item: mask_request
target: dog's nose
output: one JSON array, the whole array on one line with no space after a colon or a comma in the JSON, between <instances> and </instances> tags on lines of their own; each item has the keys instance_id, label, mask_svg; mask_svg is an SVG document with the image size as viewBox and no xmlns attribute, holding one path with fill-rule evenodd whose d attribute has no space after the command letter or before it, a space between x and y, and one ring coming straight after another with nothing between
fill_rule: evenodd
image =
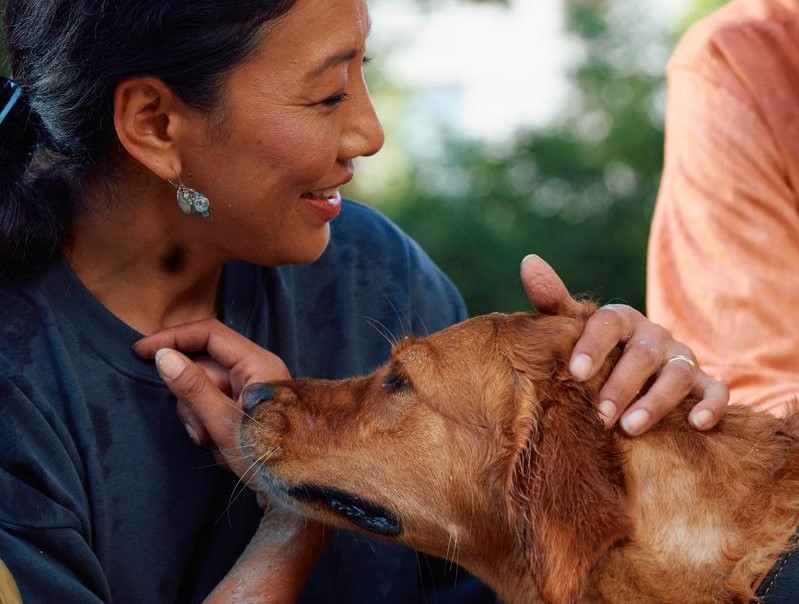
<instances>
[{"instance_id":1,"label":"dog's nose","mask_svg":"<svg viewBox=\"0 0 799 604\"><path fill-rule=\"evenodd\" d=\"M244 411L248 413L252 411L261 402L273 400L275 393L275 388L269 383L264 382L260 383L254 383L247 386L242 393Z\"/></svg>"}]
</instances>

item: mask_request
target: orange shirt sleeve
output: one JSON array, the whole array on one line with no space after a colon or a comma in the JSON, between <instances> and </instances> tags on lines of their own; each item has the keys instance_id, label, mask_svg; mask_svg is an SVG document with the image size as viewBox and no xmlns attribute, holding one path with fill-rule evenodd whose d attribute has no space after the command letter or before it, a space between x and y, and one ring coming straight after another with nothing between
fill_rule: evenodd
<instances>
[{"instance_id":1,"label":"orange shirt sleeve","mask_svg":"<svg viewBox=\"0 0 799 604\"><path fill-rule=\"evenodd\" d=\"M706 372L728 382L733 402L782 415L799 394L799 203L795 186L799 147L785 138L794 126L780 112L799 117L799 69L790 76L799 60L799 48L774 43L774 37L740 27L732 33L697 41L696 36L685 41L683 54L678 50L669 68L665 164L650 237L647 276L648 280L647 303L649 316L693 349ZM775 54L790 52L797 56L780 61L775 69ZM793 78L763 86L761 78ZM758 52L763 54L758 74ZM799 138L799 127L792 134Z\"/></svg>"}]
</instances>

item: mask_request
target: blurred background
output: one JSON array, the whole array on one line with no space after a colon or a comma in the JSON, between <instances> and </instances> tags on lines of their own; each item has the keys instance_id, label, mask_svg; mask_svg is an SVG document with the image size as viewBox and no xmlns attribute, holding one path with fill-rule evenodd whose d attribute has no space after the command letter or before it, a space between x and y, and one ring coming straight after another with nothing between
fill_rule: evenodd
<instances>
[{"instance_id":1,"label":"blurred background","mask_svg":"<svg viewBox=\"0 0 799 604\"><path fill-rule=\"evenodd\" d=\"M530 309L518 277L519 262L527 253L538 253L554 266L574 294L627 303L644 311L646 243L662 162L665 65L681 33L695 21L725 3L720 0L368 0L373 22L367 76L388 140L379 155L361 160L348 195L377 207L410 233L461 289L471 314Z\"/></svg>"},{"instance_id":2,"label":"blurred background","mask_svg":"<svg viewBox=\"0 0 799 604\"><path fill-rule=\"evenodd\" d=\"M386 131L386 146L376 156L359 160L356 177L346 195L377 207L413 236L461 290L471 314L530 309L518 276L519 261L528 253L538 253L553 265L574 295L627 303L644 311L646 244L662 164L665 65L680 35L697 20L724 4L727 0L368 0L372 19L367 76L377 110Z\"/></svg>"}]
</instances>

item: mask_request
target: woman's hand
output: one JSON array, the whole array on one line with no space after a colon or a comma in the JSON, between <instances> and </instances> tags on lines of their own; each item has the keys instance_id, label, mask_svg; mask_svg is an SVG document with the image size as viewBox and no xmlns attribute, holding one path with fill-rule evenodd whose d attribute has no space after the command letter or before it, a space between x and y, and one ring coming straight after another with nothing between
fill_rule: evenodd
<instances>
[{"instance_id":1,"label":"woman's hand","mask_svg":"<svg viewBox=\"0 0 799 604\"><path fill-rule=\"evenodd\" d=\"M178 413L194 441L199 445L210 439L220 454L221 461L246 482L252 477L252 463L242 455L239 445L239 428L243 412L241 393L250 383L288 379L289 373L281 359L214 320L204 320L168 329L141 340L133 347L136 353L146 358L155 358L159 373L178 400ZM243 604L256 601L290 604L295 601L332 531L319 523L302 518L286 508L271 505L263 493L259 493L258 500L265 512L258 530L234 567L207 598L203 604ZM192 361L176 349L192 353L204 353L209 357Z\"/></svg>"},{"instance_id":2,"label":"woman's hand","mask_svg":"<svg viewBox=\"0 0 799 604\"><path fill-rule=\"evenodd\" d=\"M704 373L698 366L691 350L685 345L674 340L667 330L652 322L639 312L627 305L609 304L602 307L588 319L584 332L576 344L570 362L570 370L576 379L583 381L594 376L611 350L620 344L624 345L623 354L599 394L598 412L609 427L618 420L622 428L631 436L642 434L691 394L701 397L689 414L689 421L696 430L706 430L714 427L725 412L730 395L725 385ZM538 256L530 255L522 261L521 276L525 291L533 304L541 313L578 316L582 306L572 298L561 280L550 266ZM642 397L635 400L639 392L654 374L657 378Z\"/></svg>"},{"instance_id":3,"label":"woman's hand","mask_svg":"<svg viewBox=\"0 0 799 604\"><path fill-rule=\"evenodd\" d=\"M227 466L246 481L245 473L251 465L240 453L238 431L242 416L241 392L249 383L289 379L289 373L281 359L215 320L208 319L164 330L141 340L134 345L134 351L142 357L155 359L159 374L178 400L177 412L192 439L198 444L211 440ZM175 349L190 353L202 353L208 357L193 361Z\"/></svg>"}]
</instances>

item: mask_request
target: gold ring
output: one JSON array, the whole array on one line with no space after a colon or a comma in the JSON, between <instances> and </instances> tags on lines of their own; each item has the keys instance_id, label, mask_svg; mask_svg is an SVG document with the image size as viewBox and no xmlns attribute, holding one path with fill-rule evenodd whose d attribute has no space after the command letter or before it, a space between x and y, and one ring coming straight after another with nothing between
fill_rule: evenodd
<instances>
[{"instance_id":1,"label":"gold ring","mask_svg":"<svg viewBox=\"0 0 799 604\"><path fill-rule=\"evenodd\" d=\"M675 355L665 360L664 366L668 364L673 362L682 361L688 363L693 371L697 371L697 366L695 362L690 358L684 355Z\"/></svg>"}]
</instances>

